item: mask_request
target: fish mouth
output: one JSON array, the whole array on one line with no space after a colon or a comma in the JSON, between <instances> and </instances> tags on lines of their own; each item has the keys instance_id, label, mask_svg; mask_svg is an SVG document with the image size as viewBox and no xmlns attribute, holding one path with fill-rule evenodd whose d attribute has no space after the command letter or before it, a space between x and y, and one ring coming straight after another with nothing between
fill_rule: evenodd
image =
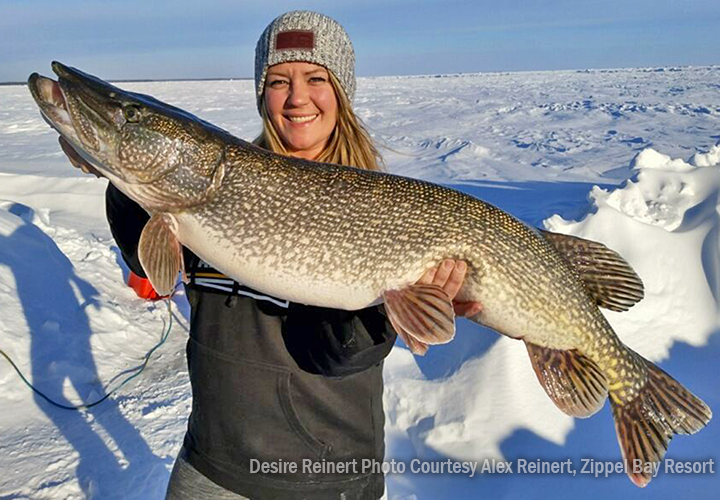
<instances>
[{"instance_id":1,"label":"fish mouth","mask_svg":"<svg viewBox=\"0 0 720 500\"><path fill-rule=\"evenodd\" d=\"M101 138L100 129L109 128L108 120L95 110L97 99L83 90L86 79L93 77L55 61L51 66L59 79L55 80L36 73L31 74L28 80L28 88L39 108L43 119L60 134L63 149L68 156L79 157L99 168L104 167L97 157L105 147Z\"/></svg>"},{"instance_id":2,"label":"fish mouth","mask_svg":"<svg viewBox=\"0 0 720 500\"><path fill-rule=\"evenodd\" d=\"M47 123L56 130L64 137L73 140L73 142L77 141L77 135L70 114L67 101L59 82L46 77L42 76L37 73L33 73L28 80L28 86L31 94L40 108L41 114Z\"/></svg>"}]
</instances>

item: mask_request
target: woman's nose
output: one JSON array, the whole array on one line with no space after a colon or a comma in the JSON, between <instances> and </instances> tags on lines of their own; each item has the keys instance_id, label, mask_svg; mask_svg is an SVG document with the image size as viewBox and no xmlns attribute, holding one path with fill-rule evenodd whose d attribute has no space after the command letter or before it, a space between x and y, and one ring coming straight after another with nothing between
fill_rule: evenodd
<instances>
[{"instance_id":1,"label":"woman's nose","mask_svg":"<svg viewBox=\"0 0 720 500\"><path fill-rule=\"evenodd\" d=\"M290 89L290 93L287 100L290 105L294 107L299 107L304 105L308 103L310 99L309 94L309 89L308 85L304 82L292 82Z\"/></svg>"}]
</instances>

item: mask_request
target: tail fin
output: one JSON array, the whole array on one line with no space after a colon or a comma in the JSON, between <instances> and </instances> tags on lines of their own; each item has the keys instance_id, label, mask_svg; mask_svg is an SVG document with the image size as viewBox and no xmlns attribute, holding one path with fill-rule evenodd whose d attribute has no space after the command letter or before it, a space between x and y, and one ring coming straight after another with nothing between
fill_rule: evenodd
<instances>
[{"instance_id":1,"label":"tail fin","mask_svg":"<svg viewBox=\"0 0 720 500\"><path fill-rule=\"evenodd\" d=\"M637 398L625 404L616 401L610 393L617 435L626 467L626 472L635 485L642 487L646 486L652 478L657 465L661 461L674 434L692 434L703 428L712 417L712 413L706 404L665 372L645 359L648 371L647 383Z\"/></svg>"}]
</instances>

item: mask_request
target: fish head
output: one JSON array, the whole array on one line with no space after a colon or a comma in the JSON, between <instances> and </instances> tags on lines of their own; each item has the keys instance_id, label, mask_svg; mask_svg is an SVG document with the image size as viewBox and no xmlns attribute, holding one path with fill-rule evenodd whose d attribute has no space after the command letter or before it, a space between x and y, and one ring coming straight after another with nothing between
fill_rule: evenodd
<instances>
[{"instance_id":1,"label":"fish head","mask_svg":"<svg viewBox=\"0 0 720 500\"><path fill-rule=\"evenodd\" d=\"M131 196L143 205L183 204L209 188L222 158L223 144L213 132L228 133L182 110L145 95L123 90L96 77L54 61L52 67L58 81L34 73L29 77L28 86L45 120L62 135L77 154L96 168L124 191L133 191L138 196ZM143 204L142 191L137 185L154 185L153 196ZM167 196L157 194L168 181L174 185L166 187ZM177 193L178 189L186 189L187 193Z\"/></svg>"}]
</instances>

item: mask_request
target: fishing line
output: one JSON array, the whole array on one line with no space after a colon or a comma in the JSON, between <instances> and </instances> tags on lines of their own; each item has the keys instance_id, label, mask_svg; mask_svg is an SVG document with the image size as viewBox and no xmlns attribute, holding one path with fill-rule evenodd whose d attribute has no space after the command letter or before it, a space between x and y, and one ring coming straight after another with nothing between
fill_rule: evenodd
<instances>
[{"instance_id":1,"label":"fishing line","mask_svg":"<svg viewBox=\"0 0 720 500\"><path fill-rule=\"evenodd\" d=\"M155 351L164 344L168 337L172 326L172 319L173 317L170 297L163 300L167 304L168 313L167 328L163 327L163 331L160 341L145 354L143 362L139 366L123 371L112 379L103 390L105 390L119 377L127 373L135 372L126 378L116 387L100 399L90 404L74 405L64 405L53 400L38 389L31 383L27 379L11 358L0 348L0 353L12 366L25 384L37 394L51 404L60 408L68 410L75 410L88 409L100 404L133 379L140 375L144 370ZM162 323L166 323L165 318Z\"/></svg>"}]
</instances>

